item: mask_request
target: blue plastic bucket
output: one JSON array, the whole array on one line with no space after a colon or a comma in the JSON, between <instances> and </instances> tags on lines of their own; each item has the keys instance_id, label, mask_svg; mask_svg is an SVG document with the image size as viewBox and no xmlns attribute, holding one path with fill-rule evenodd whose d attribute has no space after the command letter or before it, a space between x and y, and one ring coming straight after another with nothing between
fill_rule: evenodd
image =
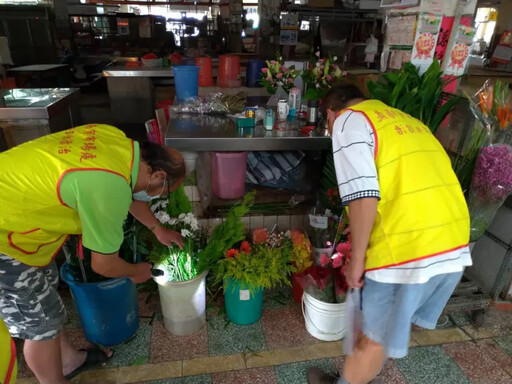
<instances>
[{"instance_id":1,"label":"blue plastic bucket","mask_svg":"<svg viewBox=\"0 0 512 384\"><path fill-rule=\"evenodd\" d=\"M246 80L246 87L262 87L260 80L262 76L262 70L265 66L265 63L261 60L252 60L247 63Z\"/></svg>"},{"instance_id":2,"label":"blue plastic bucket","mask_svg":"<svg viewBox=\"0 0 512 384\"><path fill-rule=\"evenodd\" d=\"M118 278L96 283L82 283L74 280L70 270L70 266L66 263L60 269L62 279L69 285L82 326L84 330L86 339L95 344L106 346L113 346L124 342L135 334L139 326L138 296L135 284L129 278Z\"/></svg>"},{"instance_id":3,"label":"blue plastic bucket","mask_svg":"<svg viewBox=\"0 0 512 384\"><path fill-rule=\"evenodd\" d=\"M184 101L188 99L198 97L198 81L199 67L195 66L183 65L178 66L174 66L173 69L175 83L176 95L179 101Z\"/></svg>"},{"instance_id":4,"label":"blue plastic bucket","mask_svg":"<svg viewBox=\"0 0 512 384\"><path fill-rule=\"evenodd\" d=\"M256 287L252 289L252 293L247 285L239 281L231 279L227 279L224 285L224 290L226 311L228 319L232 322L239 325L248 325L256 322L262 317L263 303L263 295L264 291L262 287Z\"/></svg>"}]
</instances>

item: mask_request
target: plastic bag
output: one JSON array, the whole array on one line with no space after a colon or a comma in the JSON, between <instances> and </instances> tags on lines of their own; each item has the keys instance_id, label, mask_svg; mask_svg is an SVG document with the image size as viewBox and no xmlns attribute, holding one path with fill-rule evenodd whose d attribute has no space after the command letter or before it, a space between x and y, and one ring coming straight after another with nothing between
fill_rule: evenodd
<instances>
[{"instance_id":1,"label":"plastic bag","mask_svg":"<svg viewBox=\"0 0 512 384\"><path fill-rule=\"evenodd\" d=\"M358 341L362 326L362 294L361 289L357 288L353 289L350 289L347 295L346 304L346 332L343 345L344 347L344 354L348 356L352 354Z\"/></svg>"},{"instance_id":2,"label":"plastic bag","mask_svg":"<svg viewBox=\"0 0 512 384\"><path fill-rule=\"evenodd\" d=\"M267 107L277 107L278 101L281 99L285 99L288 103L288 94L280 85L277 89L275 94L271 96L268 102L267 103Z\"/></svg>"},{"instance_id":3,"label":"plastic bag","mask_svg":"<svg viewBox=\"0 0 512 384\"><path fill-rule=\"evenodd\" d=\"M169 111L172 113L184 113L207 114L227 114L230 112L228 107L222 103L223 93L212 93L207 96L203 97L199 97L194 99L188 100L183 103L174 105L169 107Z\"/></svg>"}]
</instances>

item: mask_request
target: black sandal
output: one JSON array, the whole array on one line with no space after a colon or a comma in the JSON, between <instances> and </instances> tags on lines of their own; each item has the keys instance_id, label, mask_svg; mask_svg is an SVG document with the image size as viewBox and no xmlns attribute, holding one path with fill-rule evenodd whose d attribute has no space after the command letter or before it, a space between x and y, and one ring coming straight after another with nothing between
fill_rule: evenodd
<instances>
[{"instance_id":1,"label":"black sandal","mask_svg":"<svg viewBox=\"0 0 512 384\"><path fill-rule=\"evenodd\" d=\"M86 351L87 354L84 363L69 374L65 376L66 379L71 380L82 372L87 370L97 365L105 363L113 356L113 352L110 358L102 349L98 348L91 348L89 349L80 349L80 351Z\"/></svg>"}]
</instances>

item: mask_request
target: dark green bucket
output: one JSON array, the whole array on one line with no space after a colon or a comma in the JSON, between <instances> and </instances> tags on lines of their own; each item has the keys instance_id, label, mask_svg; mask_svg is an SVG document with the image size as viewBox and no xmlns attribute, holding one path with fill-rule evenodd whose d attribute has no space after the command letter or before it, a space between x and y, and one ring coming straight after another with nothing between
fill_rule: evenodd
<instances>
[{"instance_id":1,"label":"dark green bucket","mask_svg":"<svg viewBox=\"0 0 512 384\"><path fill-rule=\"evenodd\" d=\"M234 323L240 325L248 325L256 322L262 317L263 303L263 295L264 291L262 287L257 287L250 290L246 283L231 279L227 279L224 284L224 291L226 311L229 320Z\"/></svg>"}]
</instances>

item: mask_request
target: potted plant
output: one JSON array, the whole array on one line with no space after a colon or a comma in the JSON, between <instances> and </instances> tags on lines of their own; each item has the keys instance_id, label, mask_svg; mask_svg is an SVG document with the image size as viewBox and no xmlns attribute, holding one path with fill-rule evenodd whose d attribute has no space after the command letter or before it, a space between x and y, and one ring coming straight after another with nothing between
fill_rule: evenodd
<instances>
[{"instance_id":1,"label":"potted plant","mask_svg":"<svg viewBox=\"0 0 512 384\"><path fill-rule=\"evenodd\" d=\"M170 195L169 200L162 200L155 203L152 208L157 218L163 226L180 232L184 242L183 250L175 245L167 247L154 240L149 260L154 263L155 267L163 272L160 276L155 276L154 280L158 285L165 328L174 335L186 335L194 333L204 326L206 319L206 276L209 270L213 269L226 250L244 238L244 227L241 219L249 210L252 203L253 195L249 195L244 198L243 202L232 207L226 220L214 229L209 239L206 231L199 226L197 219L191 212L191 203L181 188Z\"/></svg>"},{"instance_id":2,"label":"potted plant","mask_svg":"<svg viewBox=\"0 0 512 384\"><path fill-rule=\"evenodd\" d=\"M289 275L296 269L292 266L291 241L281 233L270 233L264 229L258 229L253 232L253 245L244 240L239 247L230 249L225 254L225 258L219 261L217 272L217 278L223 280L226 310L228 319L236 324L243 325L252 324L261 318L263 306L263 292L265 288L270 288L283 283L289 284Z\"/></svg>"},{"instance_id":3,"label":"potted plant","mask_svg":"<svg viewBox=\"0 0 512 384\"><path fill-rule=\"evenodd\" d=\"M302 300L303 290L301 285L299 282L299 277L303 276L305 270L306 270L313 265L312 248L311 242L305 234L297 230L290 230L289 235L292 245L292 263L296 270L292 275L292 296L295 302L300 303Z\"/></svg>"},{"instance_id":4,"label":"potted plant","mask_svg":"<svg viewBox=\"0 0 512 384\"><path fill-rule=\"evenodd\" d=\"M326 57L320 58L320 52L317 51L308 65L306 70L301 75L305 85L306 85L305 100L319 100L323 99L329 90L334 86L340 83L346 75L335 62L338 57Z\"/></svg>"},{"instance_id":5,"label":"potted plant","mask_svg":"<svg viewBox=\"0 0 512 384\"><path fill-rule=\"evenodd\" d=\"M315 265L308 268L303 273L298 279L304 290L303 299L303 305L306 328L311 335L321 340L328 341L340 340L343 336L345 331L345 320L344 315L346 295L348 288L345 278L345 268L350 258L350 246L349 242L337 244L336 251L333 255L325 254L321 256L321 265Z\"/></svg>"}]
</instances>

